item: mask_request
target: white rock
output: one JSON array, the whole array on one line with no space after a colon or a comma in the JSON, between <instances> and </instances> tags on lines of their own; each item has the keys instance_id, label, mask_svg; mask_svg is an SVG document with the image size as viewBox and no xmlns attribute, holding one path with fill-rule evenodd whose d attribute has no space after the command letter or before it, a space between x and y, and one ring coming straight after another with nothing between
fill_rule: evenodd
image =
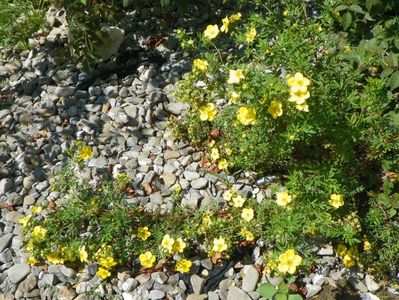
<instances>
[{"instance_id":1,"label":"white rock","mask_svg":"<svg viewBox=\"0 0 399 300\"><path fill-rule=\"evenodd\" d=\"M380 300L380 298L371 293L363 293L365 294L361 294L360 297L361 300Z\"/></svg>"},{"instance_id":2,"label":"white rock","mask_svg":"<svg viewBox=\"0 0 399 300\"><path fill-rule=\"evenodd\" d=\"M322 287L319 285L308 284L310 283L306 284L307 292L306 297L309 298L310 298L316 295L321 291Z\"/></svg>"},{"instance_id":3,"label":"white rock","mask_svg":"<svg viewBox=\"0 0 399 300\"><path fill-rule=\"evenodd\" d=\"M118 50L124 39L125 31L120 28L113 26L109 27L106 27L102 30L105 34L104 40L100 41L100 45L95 48L94 50L95 54L102 58L102 60L105 60L117 53Z\"/></svg>"},{"instance_id":4,"label":"white rock","mask_svg":"<svg viewBox=\"0 0 399 300\"><path fill-rule=\"evenodd\" d=\"M242 288L244 291L249 292L254 291L258 282L259 276L259 274L255 267L251 265L244 267L243 273L243 277Z\"/></svg>"},{"instance_id":5,"label":"white rock","mask_svg":"<svg viewBox=\"0 0 399 300\"><path fill-rule=\"evenodd\" d=\"M365 278L365 282L367 287L369 291L373 292L378 290L379 288L380 290L380 285L374 281L374 278L370 275L366 274Z\"/></svg>"}]
</instances>

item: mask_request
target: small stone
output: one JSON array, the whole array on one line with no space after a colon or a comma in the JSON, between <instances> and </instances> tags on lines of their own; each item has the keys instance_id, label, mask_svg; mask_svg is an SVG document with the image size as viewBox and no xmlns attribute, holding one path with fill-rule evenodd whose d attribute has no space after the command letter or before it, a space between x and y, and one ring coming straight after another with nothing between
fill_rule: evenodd
<instances>
[{"instance_id":1,"label":"small stone","mask_svg":"<svg viewBox=\"0 0 399 300\"><path fill-rule=\"evenodd\" d=\"M219 297L217 293L212 291L211 291L209 292L208 293L208 300L219 300Z\"/></svg>"},{"instance_id":2,"label":"small stone","mask_svg":"<svg viewBox=\"0 0 399 300\"><path fill-rule=\"evenodd\" d=\"M154 272L153 274L152 272L151 278L156 282L161 283L159 284L164 284L166 281L167 283L168 277L165 273L161 272Z\"/></svg>"},{"instance_id":3,"label":"small stone","mask_svg":"<svg viewBox=\"0 0 399 300\"><path fill-rule=\"evenodd\" d=\"M194 293L198 295L201 293L202 287L204 280L204 279L195 274L191 276L190 280Z\"/></svg>"},{"instance_id":4,"label":"small stone","mask_svg":"<svg viewBox=\"0 0 399 300\"><path fill-rule=\"evenodd\" d=\"M227 295L227 300L238 300L236 299L243 300L252 300L251 298L246 292L239 288L235 286L231 286L233 287L230 287Z\"/></svg>"},{"instance_id":5,"label":"small stone","mask_svg":"<svg viewBox=\"0 0 399 300\"><path fill-rule=\"evenodd\" d=\"M375 295L371 293L365 293L360 295L360 300L380 300L380 298Z\"/></svg>"},{"instance_id":6,"label":"small stone","mask_svg":"<svg viewBox=\"0 0 399 300\"><path fill-rule=\"evenodd\" d=\"M0 252L3 252L4 250L4 249L8 248L12 241L14 235L13 233L10 233L6 234L1 237L0 238Z\"/></svg>"},{"instance_id":7,"label":"small stone","mask_svg":"<svg viewBox=\"0 0 399 300\"><path fill-rule=\"evenodd\" d=\"M254 291L258 282L259 276L259 274L255 267L251 265L244 267L243 273L243 277L242 288L244 291L249 292Z\"/></svg>"},{"instance_id":8,"label":"small stone","mask_svg":"<svg viewBox=\"0 0 399 300\"><path fill-rule=\"evenodd\" d=\"M189 105L185 103L173 102L172 103L168 103L165 107L165 109L166 111L175 115L179 115L181 114L183 110L185 110L189 108Z\"/></svg>"},{"instance_id":9,"label":"small stone","mask_svg":"<svg viewBox=\"0 0 399 300\"><path fill-rule=\"evenodd\" d=\"M368 291L368 290L365 284L359 279L354 276L350 276L349 275L348 280L353 287L358 291L362 293L367 293Z\"/></svg>"},{"instance_id":10,"label":"small stone","mask_svg":"<svg viewBox=\"0 0 399 300\"><path fill-rule=\"evenodd\" d=\"M65 286L61 286L58 291L57 298L59 300L70 300L74 299L77 295L76 291L72 288Z\"/></svg>"},{"instance_id":11,"label":"small stone","mask_svg":"<svg viewBox=\"0 0 399 300\"><path fill-rule=\"evenodd\" d=\"M17 211L11 211L9 212L5 215L5 219L6 221L11 223L18 224L19 219L23 216L23 215Z\"/></svg>"},{"instance_id":12,"label":"small stone","mask_svg":"<svg viewBox=\"0 0 399 300\"><path fill-rule=\"evenodd\" d=\"M321 286L324 284L325 278L324 276L320 274L316 274L313 278L312 280L313 284Z\"/></svg>"},{"instance_id":13,"label":"small stone","mask_svg":"<svg viewBox=\"0 0 399 300\"><path fill-rule=\"evenodd\" d=\"M66 276L66 277L71 278L75 276L76 272L74 269L66 267L67 266L62 265L60 268L61 273Z\"/></svg>"},{"instance_id":14,"label":"small stone","mask_svg":"<svg viewBox=\"0 0 399 300\"><path fill-rule=\"evenodd\" d=\"M34 289L37 283L37 279L34 275L30 274L26 279L19 284L18 289L19 291L23 293L27 293Z\"/></svg>"},{"instance_id":15,"label":"small stone","mask_svg":"<svg viewBox=\"0 0 399 300\"><path fill-rule=\"evenodd\" d=\"M4 195L11 189L13 184L11 179L7 178L4 178L0 180L0 196Z\"/></svg>"},{"instance_id":16,"label":"small stone","mask_svg":"<svg viewBox=\"0 0 399 300\"><path fill-rule=\"evenodd\" d=\"M139 283L136 279L132 278L128 278L122 285L122 287L121 287L124 292L129 292L136 288L139 284Z\"/></svg>"},{"instance_id":17,"label":"small stone","mask_svg":"<svg viewBox=\"0 0 399 300\"><path fill-rule=\"evenodd\" d=\"M199 178L195 180L194 179L191 183L191 186L195 189L202 189L206 187L208 183L208 179L204 178Z\"/></svg>"},{"instance_id":18,"label":"small stone","mask_svg":"<svg viewBox=\"0 0 399 300\"><path fill-rule=\"evenodd\" d=\"M29 273L30 271L30 267L28 264L22 263L21 264L17 264L8 269L7 272L8 277L12 283L18 283L24 279Z\"/></svg>"},{"instance_id":19,"label":"small stone","mask_svg":"<svg viewBox=\"0 0 399 300\"><path fill-rule=\"evenodd\" d=\"M73 87L58 87L60 86L56 87L53 93L57 96L60 97L65 97L73 95L74 91L75 93L75 88Z\"/></svg>"},{"instance_id":20,"label":"small stone","mask_svg":"<svg viewBox=\"0 0 399 300\"><path fill-rule=\"evenodd\" d=\"M207 299L207 295L205 294L198 295L196 294L191 294L187 296L186 300L205 300Z\"/></svg>"},{"instance_id":21,"label":"small stone","mask_svg":"<svg viewBox=\"0 0 399 300\"><path fill-rule=\"evenodd\" d=\"M158 290L151 290L149 294L149 298L152 300L154 300L163 299L165 296L165 292Z\"/></svg>"},{"instance_id":22,"label":"small stone","mask_svg":"<svg viewBox=\"0 0 399 300\"><path fill-rule=\"evenodd\" d=\"M164 183L166 187L171 187L176 181L176 175L172 173L168 173L164 172L162 176Z\"/></svg>"},{"instance_id":23,"label":"small stone","mask_svg":"<svg viewBox=\"0 0 399 300\"><path fill-rule=\"evenodd\" d=\"M164 159L168 160L171 159L178 158L182 155L177 151L168 150L166 151L165 151L164 155Z\"/></svg>"},{"instance_id":24,"label":"small stone","mask_svg":"<svg viewBox=\"0 0 399 300\"><path fill-rule=\"evenodd\" d=\"M322 287L320 285L308 284L310 283L306 284L307 292L306 297L309 298L310 298L316 295L321 291Z\"/></svg>"},{"instance_id":25,"label":"small stone","mask_svg":"<svg viewBox=\"0 0 399 300\"><path fill-rule=\"evenodd\" d=\"M367 287L369 291L374 292L380 289L380 285L374 280L373 276L366 274L365 278L365 282Z\"/></svg>"},{"instance_id":26,"label":"small stone","mask_svg":"<svg viewBox=\"0 0 399 300\"><path fill-rule=\"evenodd\" d=\"M189 181L192 181L199 178L201 176L196 172L184 171L183 174L185 178Z\"/></svg>"},{"instance_id":27,"label":"small stone","mask_svg":"<svg viewBox=\"0 0 399 300\"><path fill-rule=\"evenodd\" d=\"M334 251L332 246L330 245L326 245L328 246L325 246L318 251L317 255L322 256L330 256L334 255Z\"/></svg>"}]
</instances>

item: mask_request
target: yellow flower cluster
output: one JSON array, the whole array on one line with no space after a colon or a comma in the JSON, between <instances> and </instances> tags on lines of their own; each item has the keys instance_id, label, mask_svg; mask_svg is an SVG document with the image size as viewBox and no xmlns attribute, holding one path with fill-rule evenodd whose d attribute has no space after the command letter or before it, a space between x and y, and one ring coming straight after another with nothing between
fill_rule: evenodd
<instances>
[{"instance_id":1,"label":"yellow flower cluster","mask_svg":"<svg viewBox=\"0 0 399 300\"><path fill-rule=\"evenodd\" d=\"M78 250L79 254L79 258L82 263L87 263L88 261L88 254L85 248L85 246L80 246Z\"/></svg>"},{"instance_id":2,"label":"yellow flower cluster","mask_svg":"<svg viewBox=\"0 0 399 300\"><path fill-rule=\"evenodd\" d=\"M345 204L344 203L343 196L338 194L332 194L330 195L329 204L332 206L336 209L337 209Z\"/></svg>"},{"instance_id":3,"label":"yellow flower cluster","mask_svg":"<svg viewBox=\"0 0 399 300\"><path fill-rule=\"evenodd\" d=\"M220 237L219 238L215 238L213 241L213 245L212 250L214 252L219 252L219 253L227 250L228 246L224 238Z\"/></svg>"},{"instance_id":4,"label":"yellow flower cluster","mask_svg":"<svg viewBox=\"0 0 399 300\"><path fill-rule=\"evenodd\" d=\"M278 269L281 273L286 273L293 274L295 273L297 268L302 262L302 257L301 257L295 253L294 249L290 249L285 252L279 256L279 260Z\"/></svg>"},{"instance_id":5,"label":"yellow flower cluster","mask_svg":"<svg viewBox=\"0 0 399 300\"><path fill-rule=\"evenodd\" d=\"M104 279L110 276L111 274L109 270L116 265L117 265L117 263L111 254L111 246L103 244L100 248L96 253L94 257L99 264L100 266L96 274L102 279Z\"/></svg>"},{"instance_id":6,"label":"yellow flower cluster","mask_svg":"<svg viewBox=\"0 0 399 300\"><path fill-rule=\"evenodd\" d=\"M166 234L163 238L161 242L161 249L170 254L175 253L182 253L184 250L186 246L186 244L183 240L182 238L173 239L169 234Z\"/></svg>"},{"instance_id":7,"label":"yellow flower cluster","mask_svg":"<svg viewBox=\"0 0 399 300\"><path fill-rule=\"evenodd\" d=\"M29 214L24 217L21 217L18 221L18 223L22 225L24 227L26 227L29 222L30 221L32 216Z\"/></svg>"},{"instance_id":8,"label":"yellow flower cluster","mask_svg":"<svg viewBox=\"0 0 399 300\"><path fill-rule=\"evenodd\" d=\"M299 110L307 112L309 111L308 105L307 105L306 101L310 96L310 94L308 90L308 86L310 85L310 80L305 77L300 73L299 72L292 76L287 79L287 83L290 88L290 98L287 100L296 104L296 108Z\"/></svg>"},{"instance_id":9,"label":"yellow flower cluster","mask_svg":"<svg viewBox=\"0 0 399 300\"><path fill-rule=\"evenodd\" d=\"M242 228L240 231L240 235L244 237L246 240L247 241L253 241L255 238L253 233L247 229L246 228Z\"/></svg>"},{"instance_id":10,"label":"yellow flower cluster","mask_svg":"<svg viewBox=\"0 0 399 300\"><path fill-rule=\"evenodd\" d=\"M145 227L139 227L137 230L137 238L142 240L146 240L151 236L151 232L149 231L147 226L143 226Z\"/></svg>"},{"instance_id":11,"label":"yellow flower cluster","mask_svg":"<svg viewBox=\"0 0 399 300\"><path fill-rule=\"evenodd\" d=\"M345 245L341 244L339 244L336 249L336 252L341 258L345 267L347 268L351 268L356 265L356 263L358 259L358 252L356 247L354 247L354 246L348 249Z\"/></svg>"},{"instance_id":12,"label":"yellow flower cluster","mask_svg":"<svg viewBox=\"0 0 399 300\"><path fill-rule=\"evenodd\" d=\"M241 80L245 78L244 74L242 69L238 69L236 70L229 70L229 76L228 83L231 84L236 84L240 83Z\"/></svg>"},{"instance_id":13,"label":"yellow flower cluster","mask_svg":"<svg viewBox=\"0 0 399 300\"><path fill-rule=\"evenodd\" d=\"M292 197L287 190L285 190L276 194L276 204L280 205L278 206L283 206L283 207L292 202Z\"/></svg>"},{"instance_id":14,"label":"yellow flower cluster","mask_svg":"<svg viewBox=\"0 0 399 300\"><path fill-rule=\"evenodd\" d=\"M44 228L40 226L35 226L31 234L32 239L40 240L38 241L44 240L45 236L47 232L48 231Z\"/></svg>"},{"instance_id":15,"label":"yellow flower cluster","mask_svg":"<svg viewBox=\"0 0 399 300\"><path fill-rule=\"evenodd\" d=\"M212 121L215 117L217 113L217 109L216 109L214 104L212 103L207 103L199 108L200 118L203 121Z\"/></svg>"},{"instance_id":16,"label":"yellow flower cluster","mask_svg":"<svg viewBox=\"0 0 399 300\"><path fill-rule=\"evenodd\" d=\"M154 264L156 260L156 257L149 251L147 251L139 256L140 264L145 268L151 268Z\"/></svg>"},{"instance_id":17,"label":"yellow flower cluster","mask_svg":"<svg viewBox=\"0 0 399 300\"><path fill-rule=\"evenodd\" d=\"M282 107L282 103L278 101L271 101L271 103L268 109L268 111L272 116L275 120L278 116L279 118L283 113Z\"/></svg>"},{"instance_id":18,"label":"yellow flower cluster","mask_svg":"<svg viewBox=\"0 0 399 300\"><path fill-rule=\"evenodd\" d=\"M249 32L246 35L246 42L248 43L252 43L254 40L257 34L257 32L255 28L251 28Z\"/></svg>"},{"instance_id":19,"label":"yellow flower cluster","mask_svg":"<svg viewBox=\"0 0 399 300\"><path fill-rule=\"evenodd\" d=\"M83 145L80 150L77 157L78 157L79 160L85 161L92 157L93 155L93 151L91 147L86 145Z\"/></svg>"},{"instance_id":20,"label":"yellow flower cluster","mask_svg":"<svg viewBox=\"0 0 399 300\"><path fill-rule=\"evenodd\" d=\"M176 271L180 272L185 273L189 272L192 265L192 262L190 260L184 259L182 259L176 263Z\"/></svg>"},{"instance_id":21,"label":"yellow flower cluster","mask_svg":"<svg viewBox=\"0 0 399 300\"><path fill-rule=\"evenodd\" d=\"M242 211L241 215L242 219L248 222L252 220L254 217L254 210L251 208L244 208Z\"/></svg>"},{"instance_id":22,"label":"yellow flower cluster","mask_svg":"<svg viewBox=\"0 0 399 300\"><path fill-rule=\"evenodd\" d=\"M196 59L193 61L194 69L204 72L207 71L208 67L208 62L206 60Z\"/></svg>"},{"instance_id":23,"label":"yellow flower cluster","mask_svg":"<svg viewBox=\"0 0 399 300\"><path fill-rule=\"evenodd\" d=\"M241 123L246 126L249 125L254 125L256 122L256 112L255 108L252 108L240 107L237 114L237 120Z\"/></svg>"},{"instance_id":24,"label":"yellow flower cluster","mask_svg":"<svg viewBox=\"0 0 399 300\"><path fill-rule=\"evenodd\" d=\"M42 207L38 206L33 206L31 211L33 214L37 214L41 212L42 211Z\"/></svg>"}]
</instances>

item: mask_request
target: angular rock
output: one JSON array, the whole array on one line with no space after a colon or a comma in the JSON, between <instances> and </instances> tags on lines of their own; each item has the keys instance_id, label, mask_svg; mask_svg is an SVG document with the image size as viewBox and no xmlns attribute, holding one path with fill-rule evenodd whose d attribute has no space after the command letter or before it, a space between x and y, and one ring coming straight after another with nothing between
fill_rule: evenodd
<instances>
[{"instance_id":1,"label":"angular rock","mask_svg":"<svg viewBox=\"0 0 399 300\"><path fill-rule=\"evenodd\" d=\"M246 292L239 288L235 286L231 286L229 290L227 296L227 300L251 300L251 298Z\"/></svg>"},{"instance_id":2,"label":"angular rock","mask_svg":"<svg viewBox=\"0 0 399 300\"><path fill-rule=\"evenodd\" d=\"M7 234L6 234L1 237L0 238L0 252L3 252L11 243L14 235L13 233L9 233Z\"/></svg>"},{"instance_id":3,"label":"angular rock","mask_svg":"<svg viewBox=\"0 0 399 300\"><path fill-rule=\"evenodd\" d=\"M200 178L196 179L191 182L191 186L195 189L202 189L206 187L208 183L208 179L204 178Z\"/></svg>"},{"instance_id":4,"label":"angular rock","mask_svg":"<svg viewBox=\"0 0 399 300\"><path fill-rule=\"evenodd\" d=\"M242 290L247 291L245 292L250 292L254 291L257 285L259 278L259 273L254 266L250 265L245 267L244 266L243 275Z\"/></svg>"},{"instance_id":5,"label":"angular rock","mask_svg":"<svg viewBox=\"0 0 399 300\"><path fill-rule=\"evenodd\" d=\"M380 289L380 285L376 282L372 276L368 274L366 274L365 278L365 282L367 287L369 291L374 292Z\"/></svg>"},{"instance_id":6,"label":"angular rock","mask_svg":"<svg viewBox=\"0 0 399 300\"><path fill-rule=\"evenodd\" d=\"M308 284L310 283L306 284L307 292L306 297L309 298L310 298L316 295L321 291L322 287L320 285Z\"/></svg>"},{"instance_id":7,"label":"angular rock","mask_svg":"<svg viewBox=\"0 0 399 300\"><path fill-rule=\"evenodd\" d=\"M8 269L7 272L8 277L12 283L18 283L22 281L25 277L27 277L30 271L30 267L29 265L24 263L19 263L21 264L17 264Z\"/></svg>"},{"instance_id":8,"label":"angular rock","mask_svg":"<svg viewBox=\"0 0 399 300\"><path fill-rule=\"evenodd\" d=\"M0 196L4 195L11 189L13 184L11 179L7 178L4 178L0 180Z\"/></svg>"},{"instance_id":9,"label":"angular rock","mask_svg":"<svg viewBox=\"0 0 399 300\"><path fill-rule=\"evenodd\" d=\"M65 286L61 286L58 291L57 298L59 300L70 300L74 299L77 295L76 291L72 288Z\"/></svg>"},{"instance_id":10,"label":"angular rock","mask_svg":"<svg viewBox=\"0 0 399 300\"><path fill-rule=\"evenodd\" d=\"M202 290L202 286L204 282L204 279L195 274L191 276L190 281L191 284L193 289L194 293L198 295L200 294Z\"/></svg>"},{"instance_id":11,"label":"angular rock","mask_svg":"<svg viewBox=\"0 0 399 300\"><path fill-rule=\"evenodd\" d=\"M18 290L21 292L22 292L22 294L30 292L32 290L33 290L37 283L37 279L34 275L30 274L29 274L27 278L19 284Z\"/></svg>"}]
</instances>

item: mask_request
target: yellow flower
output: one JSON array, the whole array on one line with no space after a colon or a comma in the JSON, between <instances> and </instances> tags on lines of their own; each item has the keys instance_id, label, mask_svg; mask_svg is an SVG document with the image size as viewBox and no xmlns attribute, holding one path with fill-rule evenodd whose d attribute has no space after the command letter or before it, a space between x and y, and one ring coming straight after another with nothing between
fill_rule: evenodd
<instances>
[{"instance_id":1,"label":"yellow flower","mask_svg":"<svg viewBox=\"0 0 399 300\"><path fill-rule=\"evenodd\" d=\"M98 261L98 263L107 269L109 269L116 265L117 263L114 259L113 257L109 257L105 258L100 258Z\"/></svg>"},{"instance_id":2,"label":"yellow flower","mask_svg":"<svg viewBox=\"0 0 399 300\"><path fill-rule=\"evenodd\" d=\"M273 260L269 260L265 267L263 272L266 274L270 274L271 272L277 268L277 264Z\"/></svg>"},{"instance_id":3,"label":"yellow flower","mask_svg":"<svg viewBox=\"0 0 399 300\"><path fill-rule=\"evenodd\" d=\"M346 268L350 268L354 266L355 266L356 263L354 259L350 254L346 254L345 256L344 254L342 261L343 259L343 263Z\"/></svg>"},{"instance_id":4,"label":"yellow flower","mask_svg":"<svg viewBox=\"0 0 399 300\"><path fill-rule=\"evenodd\" d=\"M40 240L44 240L47 230L44 228L40 226L35 226L33 229L31 236L34 239Z\"/></svg>"},{"instance_id":5,"label":"yellow flower","mask_svg":"<svg viewBox=\"0 0 399 300\"><path fill-rule=\"evenodd\" d=\"M337 209L342 206L344 205L344 203L343 196L338 194L331 194L329 202L330 205Z\"/></svg>"},{"instance_id":6,"label":"yellow flower","mask_svg":"<svg viewBox=\"0 0 399 300\"><path fill-rule=\"evenodd\" d=\"M102 279L105 279L111 275L111 274L107 269L100 267L99 268L96 274Z\"/></svg>"},{"instance_id":7,"label":"yellow flower","mask_svg":"<svg viewBox=\"0 0 399 300\"><path fill-rule=\"evenodd\" d=\"M212 148L211 154L211 158L213 162L217 160L220 156L219 157L219 152L217 148Z\"/></svg>"},{"instance_id":8,"label":"yellow flower","mask_svg":"<svg viewBox=\"0 0 399 300\"><path fill-rule=\"evenodd\" d=\"M141 239L142 240L146 240L151 236L151 232L149 231L147 226L143 226L145 227L139 227L137 231L138 231L137 234L137 238Z\"/></svg>"},{"instance_id":9,"label":"yellow flower","mask_svg":"<svg viewBox=\"0 0 399 300\"><path fill-rule=\"evenodd\" d=\"M80 261L84 263L87 262L88 262L88 254L85 248L85 246L83 246L79 248L79 257Z\"/></svg>"},{"instance_id":10,"label":"yellow flower","mask_svg":"<svg viewBox=\"0 0 399 300\"><path fill-rule=\"evenodd\" d=\"M249 32L247 33L246 38L246 42L250 43L253 42L257 34L257 32L255 28L251 28Z\"/></svg>"},{"instance_id":11,"label":"yellow flower","mask_svg":"<svg viewBox=\"0 0 399 300\"><path fill-rule=\"evenodd\" d=\"M42 207L38 206L33 206L31 211L33 212L31 213L37 214L41 212L42 211Z\"/></svg>"},{"instance_id":12,"label":"yellow flower","mask_svg":"<svg viewBox=\"0 0 399 300\"><path fill-rule=\"evenodd\" d=\"M306 87L310 85L310 80L305 77L301 73L297 72L294 76L288 78L287 82L288 86L293 87L295 86Z\"/></svg>"},{"instance_id":13,"label":"yellow flower","mask_svg":"<svg viewBox=\"0 0 399 300\"><path fill-rule=\"evenodd\" d=\"M349 46L344 46L343 51L345 52L349 52L353 49Z\"/></svg>"},{"instance_id":14,"label":"yellow flower","mask_svg":"<svg viewBox=\"0 0 399 300\"><path fill-rule=\"evenodd\" d=\"M336 253L340 256L342 256L346 253L347 249L347 247L345 245L341 244L339 244L336 249Z\"/></svg>"},{"instance_id":15,"label":"yellow flower","mask_svg":"<svg viewBox=\"0 0 399 300\"><path fill-rule=\"evenodd\" d=\"M252 125L256 123L256 112L255 108L252 108L240 107L238 111L237 116L238 121L247 126L248 125Z\"/></svg>"},{"instance_id":16,"label":"yellow flower","mask_svg":"<svg viewBox=\"0 0 399 300\"><path fill-rule=\"evenodd\" d=\"M192 262L190 260L184 259L182 259L176 263L176 271L184 273L189 272L192 265Z\"/></svg>"},{"instance_id":17,"label":"yellow flower","mask_svg":"<svg viewBox=\"0 0 399 300\"><path fill-rule=\"evenodd\" d=\"M295 102L297 105L297 109L304 111L307 111L307 105L301 106L310 96L310 94L307 88L310 84L310 80L305 77L300 73L298 72L293 76L288 78L287 80L287 84L291 87L290 92L290 97L288 100L291 102Z\"/></svg>"},{"instance_id":18,"label":"yellow flower","mask_svg":"<svg viewBox=\"0 0 399 300\"><path fill-rule=\"evenodd\" d=\"M205 31L204 32L205 37L212 39L216 38L219 33L219 30L218 25L208 25Z\"/></svg>"},{"instance_id":19,"label":"yellow flower","mask_svg":"<svg viewBox=\"0 0 399 300\"><path fill-rule=\"evenodd\" d=\"M64 260L60 255L59 251L55 251L55 252L50 253L46 255L46 257L47 261L53 264L63 264L64 262Z\"/></svg>"},{"instance_id":20,"label":"yellow flower","mask_svg":"<svg viewBox=\"0 0 399 300\"><path fill-rule=\"evenodd\" d=\"M237 12L239 13L234 14L229 17L230 21L232 22L240 20L242 16L241 13Z\"/></svg>"},{"instance_id":21,"label":"yellow flower","mask_svg":"<svg viewBox=\"0 0 399 300\"><path fill-rule=\"evenodd\" d=\"M26 261L28 264L32 266L37 264L38 262L34 256L31 256L27 258Z\"/></svg>"},{"instance_id":22,"label":"yellow flower","mask_svg":"<svg viewBox=\"0 0 399 300\"><path fill-rule=\"evenodd\" d=\"M211 140L208 144L208 145L211 149L215 144L216 143L215 140Z\"/></svg>"},{"instance_id":23,"label":"yellow flower","mask_svg":"<svg viewBox=\"0 0 399 300\"><path fill-rule=\"evenodd\" d=\"M91 147L89 146L84 145L81 149L78 156L79 159L85 161L92 157L93 155L93 151Z\"/></svg>"},{"instance_id":24,"label":"yellow flower","mask_svg":"<svg viewBox=\"0 0 399 300\"><path fill-rule=\"evenodd\" d=\"M298 255L296 255L294 249L290 249L285 252L279 256L279 260L278 269L281 273L286 273L293 274L296 272L296 268L302 263L302 258Z\"/></svg>"},{"instance_id":25,"label":"yellow flower","mask_svg":"<svg viewBox=\"0 0 399 300\"><path fill-rule=\"evenodd\" d=\"M205 105L200 107L199 110L200 114L200 118L202 121L206 121L207 120L212 121L215 117L217 113L217 109L216 109L214 104L212 103L208 103Z\"/></svg>"},{"instance_id":26,"label":"yellow flower","mask_svg":"<svg viewBox=\"0 0 399 300\"><path fill-rule=\"evenodd\" d=\"M285 206L291 202L292 201L292 197L287 190L280 192L276 194L276 203L280 206Z\"/></svg>"},{"instance_id":27,"label":"yellow flower","mask_svg":"<svg viewBox=\"0 0 399 300\"><path fill-rule=\"evenodd\" d=\"M234 91L233 91L230 98L229 102L230 104L237 103L240 99L240 95Z\"/></svg>"},{"instance_id":28,"label":"yellow flower","mask_svg":"<svg viewBox=\"0 0 399 300\"><path fill-rule=\"evenodd\" d=\"M228 189L230 190L226 190L223 194L223 198L227 201L230 201L233 197L234 196L236 195L237 191L234 189Z\"/></svg>"},{"instance_id":29,"label":"yellow flower","mask_svg":"<svg viewBox=\"0 0 399 300\"><path fill-rule=\"evenodd\" d=\"M227 250L227 246L226 242L224 238L220 238L216 239L216 237L213 241L213 246L212 250L215 252L222 252L226 250Z\"/></svg>"},{"instance_id":30,"label":"yellow flower","mask_svg":"<svg viewBox=\"0 0 399 300\"><path fill-rule=\"evenodd\" d=\"M172 252L172 250L175 240L172 238L168 234L164 236L161 242L161 247L165 250L170 253Z\"/></svg>"},{"instance_id":31,"label":"yellow flower","mask_svg":"<svg viewBox=\"0 0 399 300\"><path fill-rule=\"evenodd\" d=\"M306 112L309 112L309 108L307 103L305 102L301 104L297 104L296 107L298 110Z\"/></svg>"},{"instance_id":32,"label":"yellow flower","mask_svg":"<svg viewBox=\"0 0 399 300\"><path fill-rule=\"evenodd\" d=\"M204 60L199 59L195 59L193 62L194 68L203 72L205 72L207 70L208 66L208 62Z\"/></svg>"},{"instance_id":33,"label":"yellow flower","mask_svg":"<svg viewBox=\"0 0 399 300\"><path fill-rule=\"evenodd\" d=\"M245 78L242 69L239 69L235 70L229 70L229 76L228 83L231 84L237 84L241 81L240 80Z\"/></svg>"},{"instance_id":34,"label":"yellow flower","mask_svg":"<svg viewBox=\"0 0 399 300\"><path fill-rule=\"evenodd\" d=\"M247 241L253 241L255 238L252 232L251 232L245 228L243 228L242 230L241 228L240 235L242 235L246 240Z\"/></svg>"},{"instance_id":35,"label":"yellow flower","mask_svg":"<svg viewBox=\"0 0 399 300\"><path fill-rule=\"evenodd\" d=\"M18 221L19 224L22 224L23 227L26 227L31 218L31 215L30 214L24 217L21 217Z\"/></svg>"},{"instance_id":36,"label":"yellow flower","mask_svg":"<svg viewBox=\"0 0 399 300\"><path fill-rule=\"evenodd\" d=\"M242 207L246 200L243 196L239 195L236 195L238 196L232 198L233 206L238 208Z\"/></svg>"},{"instance_id":37,"label":"yellow flower","mask_svg":"<svg viewBox=\"0 0 399 300\"><path fill-rule=\"evenodd\" d=\"M298 105L304 104L306 101L310 96L310 94L306 87L295 86L291 88L290 97L287 101L294 102Z\"/></svg>"},{"instance_id":38,"label":"yellow flower","mask_svg":"<svg viewBox=\"0 0 399 300\"><path fill-rule=\"evenodd\" d=\"M212 223L211 218L209 214L204 214L202 218L202 226L206 228L210 226Z\"/></svg>"},{"instance_id":39,"label":"yellow flower","mask_svg":"<svg viewBox=\"0 0 399 300\"><path fill-rule=\"evenodd\" d=\"M227 169L228 165L228 164L227 160L223 158L224 159L220 159L218 163L218 167L220 170Z\"/></svg>"},{"instance_id":40,"label":"yellow flower","mask_svg":"<svg viewBox=\"0 0 399 300\"><path fill-rule=\"evenodd\" d=\"M230 22L228 17L226 17L223 19L222 20L223 25L221 26L220 31L223 32L228 33L229 27Z\"/></svg>"},{"instance_id":41,"label":"yellow flower","mask_svg":"<svg viewBox=\"0 0 399 300\"><path fill-rule=\"evenodd\" d=\"M367 240L365 240L364 243L363 247L365 251L370 251L372 248L371 243Z\"/></svg>"},{"instance_id":42,"label":"yellow flower","mask_svg":"<svg viewBox=\"0 0 399 300\"><path fill-rule=\"evenodd\" d=\"M149 251L148 251L139 256L140 263L143 267L147 268L151 268L154 264L156 260L156 257Z\"/></svg>"},{"instance_id":43,"label":"yellow flower","mask_svg":"<svg viewBox=\"0 0 399 300\"><path fill-rule=\"evenodd\" d=\"M226 148L225 150L227 155L230 156L232 154L232 150L230 148Z\"/></svg>"},{"instance_id":44,"label":"yellow flower","mask_svg":"<svg viewBox=\"0 0 399 300\"><path fill-rule=\"evenodd\" d=\"M29 241L26 245L26 247L25 247L28 252L33 252L34 248L33 246L33 242L34 241L30 240Z\"/></svg>"},{"instance_id":45,"label":"yellow flower","mask_svg":"<svg viewBox=\"0 0 399 300\"><path fill-rule=\"evenodd\" d=\"M172 251L175 252L182 253L184 250L186 246L186 244L183 240L182 238L177 238L172 247Z\"/></svg>"},{"instance_id":46,"label":"yellow flower","mask_svg":"<svg viewBox=\"0 0 399 300\"><path fill-rule=\"evenodd\" d=\"M248 222L252 220L254 217L254 212L252 208L244 208L242 211L241 216L244 220Z\"/></svg>"},{"instance_id":47,"label":"yellow flower","mask_svg":"<svg viewBox=\"0 0 399 300\"><path fill-rule=\"evenodd\" d=\"M275 119L283 114L282 105L282 103L277 101L271 101L271 103L268 109L268 111L272 116Z\"/></svg>"}]
</instances>

